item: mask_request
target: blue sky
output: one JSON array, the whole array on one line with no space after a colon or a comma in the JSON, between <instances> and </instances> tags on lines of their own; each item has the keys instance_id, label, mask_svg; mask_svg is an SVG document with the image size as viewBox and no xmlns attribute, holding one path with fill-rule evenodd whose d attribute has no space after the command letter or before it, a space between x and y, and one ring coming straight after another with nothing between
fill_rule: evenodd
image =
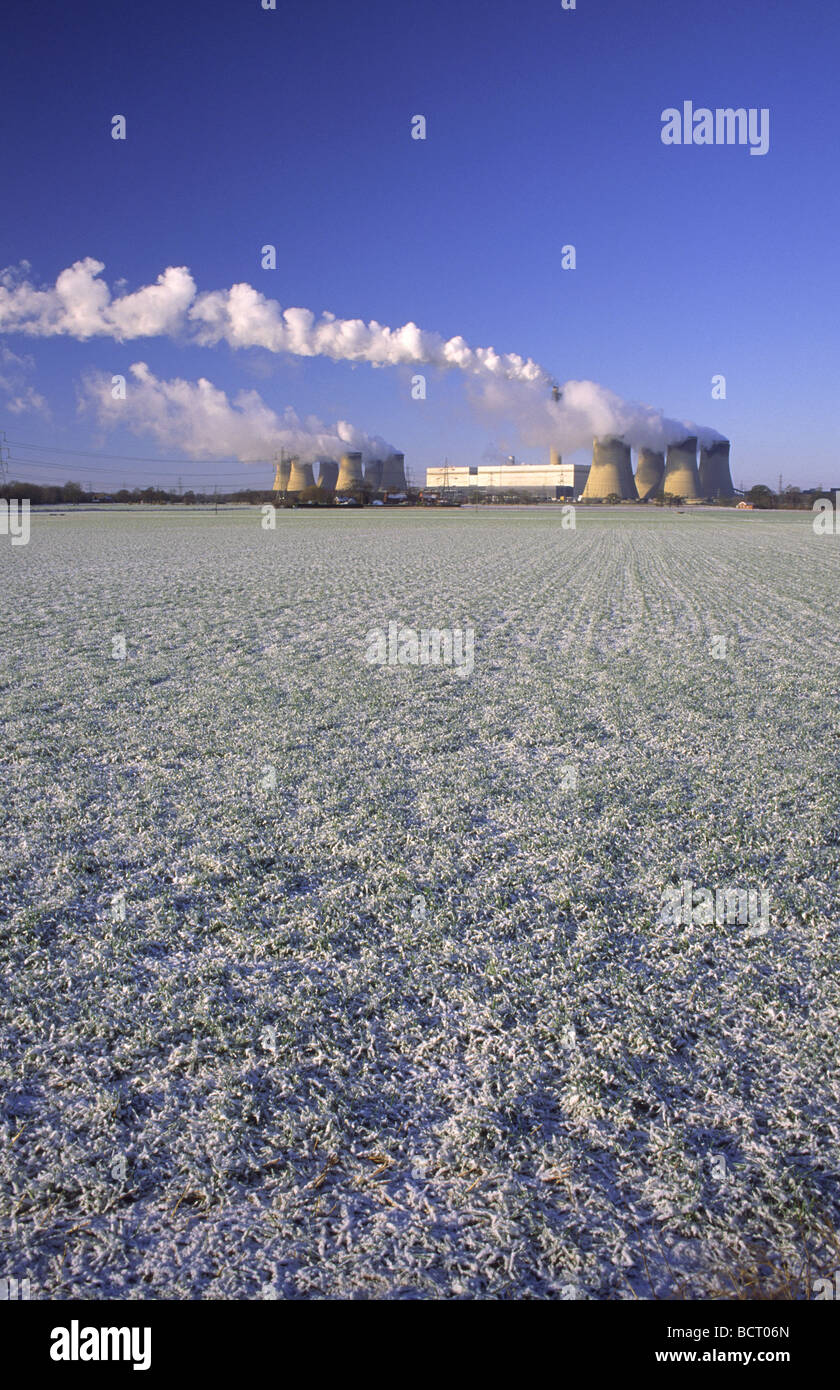
<instances>
[{"instance_id":1,"label":"blue sky","mask_svg":"<svg viewBox=\"0 0 840 1390\"><path fill-rule=\"evenodd\" d=\"M137 289L171 265L188 265L201 291L246 281L282 303L398 326L412 319L424 329L535 358L560 378L592 378L622 395L713 426L731 438L733 480L840 485L833 416L838 394L838 11L826 2L579 0L573 11L543 0L501 3L454 0L442 6L385 3L260 6L260 0L70 6L13 4L14 55L4 74L2 265L30 262L30 280L49 285L63 268L88 255L106 263L105 278ZM433 462L476 463L494 446L533 462L545 457L473 411L458 373L429 374L427 400L410 399L410 370L191 345L161 337L124 342L6 334L0 424L10 440L40 445L38 452L12 445L11 474L24 477L21 458L51 460L60 470L29 467L24 476L115 483L244 477L267 483L269 468L76 460L61 449L171 458L174 451L76 411L86 372L124 373L140 359L160 378L204 376L230 394L255 388L271 408L347 420L402 447L415 479ZM696 105L770 108L770 150L757 158L745 147L663 146L661 112L688 99ZM10 412L26 386L45 406ZM278 269L260 269L260 247L277 245ZM427 117L427 140L410 139L411 116ZM111 140L113 114L127 116L127 140ZM576 246L576 270L560 269L561 246ZM725 374L727 400L712 400L711 377Z\"/></svg>"}]
</instances>

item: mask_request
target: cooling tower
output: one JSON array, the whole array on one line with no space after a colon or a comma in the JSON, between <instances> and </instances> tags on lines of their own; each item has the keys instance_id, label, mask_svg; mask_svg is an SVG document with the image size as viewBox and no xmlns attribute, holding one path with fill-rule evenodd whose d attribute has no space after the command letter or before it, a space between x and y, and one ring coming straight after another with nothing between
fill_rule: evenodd
<instances>
[{"instance_id":1,"label":"cooling tower","mask_svg":"<svg viewBox=\"0 0 840 1390\"><path fill-rule=\"evenodd\" d=\"M731 477L729 460L730 444L729 440L720 440L700 449L699 475L700 489L703 497L718 498L729 498L735 496Z\"/></svg>"},{"instance_id":2,"label":"cooling tower","mask_svg":"<svg viewBox=\"0 0 840 1390\"><path fill-rule=\"evenodd\" d=\"M635 483L638 496L641 500L645 500L652 496L659 488L662 483L665 467L665 460L662 452L651 449L643 448L638 453Z\"/></svg>"},{"instance_id":3,"label":"cooling tower","mask_svg":"<svg viewBox=\"0 0 840 1390\"><path fill-rule=\"evenodd\" d=\"M366 462L364 469L364 484L373 491L378 491L382 485L383 459L374 459Z\"/></svg>"},{"instance_id":4,"label":"cooling tower","mask_svg":"<svg viewBox=\"0 0 840 1390\"><path fill-rule=\"evenodd\" d=\"M274 490L281 493L287 491L291 464L291 460L283 456L280 460L276 461L274 484Z\"/></svg>"},{"instance_id":5,"label":"cooling tower","mask_svg":"<svg viewBox=\"0 0 840 1390\"><path fill-rule=\"evenodd\" d=\"M611 437L603 439L595 439L593 443L593 460L583 493L583 500L601 500L615 494L623 499L635 499L637 495L632 470L630 447L621 440Z\"/></svg>"},{"instance_id":6,"label":"cooling tower","mask_svg":"<svg viewBox=\"0 0 840 1390\"><path fill-rule=\"evenodd\" d=\"M406 490L407 486L404 467L404 456L401 452L388 455L383 464L381 487L390 492L401 492Z\"/></svg>"},{"instance_id":7,"label":"cooling tower","mask_svg":"<svg viewBox=\"0 0 840 1390\"><path fill-rule=\"evenodd\" d=\"M339 470L339 464L334 460L320 461L319 476L319 487L326 492L334 492Z\"/></svg>"},{"instance_id":8,"label":"cooling tower","mask_svg":"<svg viewBox=\"0 0 840 1390\"><path fill-rule=\"evenodd\" d=\"M287 489L288 493L296 493L315 486L314 480L313 467L312 463L302 463L296 458L292 458L290 464L290 471Z\"/></svg>"},{"instance_id":9,"label":"cooling tower","mask_svg":"<svg viewBox=\"0 0 840 1390\"><path fill-rule=\"evenodd\" d=\"M698 500L702 497L697 466L697 436L690 436L677 443L668 446L663 486L665 496L679 496L687 500Z\"/></svg>"},{"instance_id":10,"label":"cooling tower","mask_svg":"<svg viewBox=\"0 0 840 1390\"><path fill-rule=\"evenodd\" d=\"M362 454L358 452L349 452L342 455L336 484L336 492L353 490L361 486L363 481L362 466Z\"/></svg>"}]
</instances>

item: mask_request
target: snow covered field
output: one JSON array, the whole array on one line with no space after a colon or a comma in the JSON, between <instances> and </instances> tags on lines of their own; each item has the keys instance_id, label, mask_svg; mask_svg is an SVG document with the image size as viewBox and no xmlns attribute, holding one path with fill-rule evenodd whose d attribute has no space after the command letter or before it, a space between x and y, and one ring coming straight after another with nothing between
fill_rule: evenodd
<instances>
[{"instance_id":1,"label":"snow covered field","mask_svg":"<svg viewBox=\"0 0 840 1390\"><path fill-rule=\"evenodd\" d=\"M33 514L29 546L0 545L3 611L0 944L2 955L2 1276L30 1277L33 1298L703 1297L727 1287L726 1271L764 1268L763 1279L811 1277L840 1265L823 1237L838 1219L840 964L839 918L840 538L814 536L810 515L578 509L576 531L560 529L560 509L433 512L280 512L275 531L262 530L259 511ZM473 674L430 664L380 668L365 661L366 634L390 624L474 630ZM662 894L687 880L699 890L770 890L769 925L672 920Z\"/></svg>"}]
</instances>

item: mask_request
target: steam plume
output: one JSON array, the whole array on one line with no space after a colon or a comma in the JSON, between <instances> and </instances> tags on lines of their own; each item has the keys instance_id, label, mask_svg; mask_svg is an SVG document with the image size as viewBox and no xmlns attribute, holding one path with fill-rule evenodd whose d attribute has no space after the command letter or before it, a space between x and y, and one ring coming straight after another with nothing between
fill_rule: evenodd
<instances>
[{"instance_id":1,"label":"steam plume","mask_svg":"<svg viewBox=\"0 0 840 1390\"><path fill-rule=\"evenodd\" d=\"M472 382L472 398L482 412L511 421L524 443L556 447L566 452L590 444L594 436L617 435L633 446L662 448L688 435L697 435L704 446L723 436L694 422L670 419L651 407L630 402L592 381L568 381L556 402L549 398L550 373L530 358L469 345L461 336L445 339L410 322L396 329L371 321L339 319L327 311L319 317L306 308L285 308L244 282L223 290L199 292L187 267L167 267L154 284L115 298L101 275L104 263L89 257L60 272L54 286L39 290L27 279L28 263L0 274L0 330L39 336L67 335L82 340L103 336L120 341L163 335L206 346L225 343L234 348L262 348L270 352L366 363L376 366L416 365L462 372Z\"/></svg>"},{"instance_id":2,"label":"steam plume","mask_svg":"<svg viewBox=\"0 0 840 1390\"><path fill-rule=\"evenodd\" d=\"M93 409L102 425L126 425L133 433L151 435L162 445L173 447L193 457L234 457L244 463L265 461L282 448L307 462L330 457L348 450L360 451L367 458L381 457L394 449L382 438L368 435L343 420L330 427L313 416L302 419L289 407L280 416L269 407L255 390L240 392L232 402L225 392L203 377L195 383L179 379L158 380L144 362L136 362L130 369L133 381L124 400L113 399L111 377L97 372L85 379L82 406Z\"/></svg>"}]
</instances>

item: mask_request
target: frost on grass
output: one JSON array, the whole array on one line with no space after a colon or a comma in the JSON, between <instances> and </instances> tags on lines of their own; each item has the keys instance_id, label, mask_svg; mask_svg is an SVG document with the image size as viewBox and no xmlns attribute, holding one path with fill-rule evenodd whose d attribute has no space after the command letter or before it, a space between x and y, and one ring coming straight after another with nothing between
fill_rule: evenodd
<instances>
[{"instance_id":1,"label":"frost on grass","mask_svg":"<svg viewBox=\"0 0 840 1390\"><path fill-rule=\"evenodd\" d=\"M279 514L275 532L261 530L258 513L34 516L29 547L0 550L4 607L2 844L2 1274L31 1278L33 1296L59 1298L706 1297L739 1265L802 1271L804 1255L840 1262L817 1247L837 1218L838 1086L838 554L798 516L584 514L570 533L546 510L480 514ZM413 627L475 627L475 670L469 681L434 666L374 671L363 660L365 633L395 620ZM689 878L695 885L771 889L771 931L750 941L741 925L668 924L659 909L664 888ZM727 636L725 661L710 656L713 636ZM125 635L125 660L112 658L113 635Z\"/></svg>"}]
</instances>

